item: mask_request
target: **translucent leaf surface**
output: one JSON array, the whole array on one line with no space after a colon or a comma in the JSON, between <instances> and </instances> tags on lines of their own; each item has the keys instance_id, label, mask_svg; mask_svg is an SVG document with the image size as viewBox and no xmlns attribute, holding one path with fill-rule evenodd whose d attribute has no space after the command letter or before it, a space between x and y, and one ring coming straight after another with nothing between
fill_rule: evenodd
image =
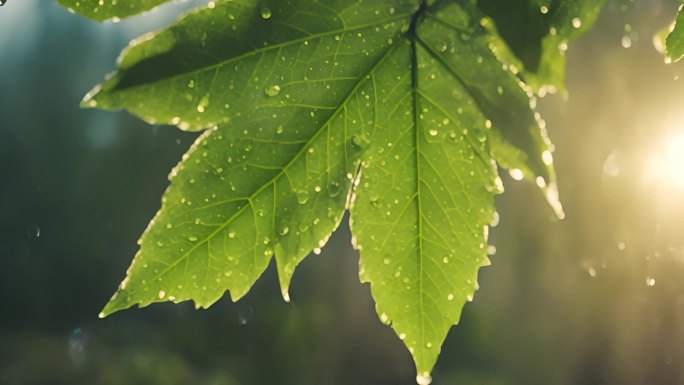
<instances>
[{"instance_id":1,"label":"translucent leaf surface","mask_svg":"<svg viewBox=\"0 0 684 385\"><path fill-rule=\"evenodd\" d=\"M111 19L121 19L138 14L151 9L170 0L57 0L60 4L75 13L100 21Z\"/></svg>"},{"instance_id":2,"label":"translucent leaf surface","mask_svg":"<svg viewBox=\"0 0 684 385\"><path fill-rule=\"evenodd\" d=\"M355 245L361 250L360 273L363 282L369 282L381 321L390 323L413 355L421 383L427 382L449 328L458 321L464 304L473 298L479 268L487 264L487 224L493 219L493 196L502 191L496 165L512 168L544 187L556 209L560 207L555 194L550 141L532 108L529 90L491 48L498 35L482 24L483 16L475 1L361 0L228 0L215 2L184 17L174 27L134 40L122 55L116 72L84 98L84 106L127 110L149 122L175 125L185 130L204 131L171 174L161 208L141 238L140 249L118 291L102 312L103 316L135 305L144 306L153 302L194 300L198 307L208 307L228 291L234 301L244 296L275 257L283 296L289 301L288 288L296 266L311 252L323 247L349 205Z\"/></svg>"},{"instance_id":3,"label":"translucent leaf surface","mask_svg":"<svg viewBox=\"0 0 684 385\"><path fill-rule=\"evenodd\" d=\"M410 1L396 1L393 8L378 0L378 14L362 9L371 3L353 3L337 9L302 1L289 3L272 2L268 17L264 17L266 2L246 1L223 2L188 16L175 27L131 47L120 63L121 70L85 103L108 108L125 107L151 121L174 123L192 130L210 126L171 174L172 183L164 196L162 208L141 239L141 247L120 290L104 310L104 315L135 304L144 305L152 302L194 300L198 306L208 307L229 289L234 300L244 296L275 254L284 298L295 267L310 251L323 246L342 218L360 156L370 137L375 118L376 71L386 60L393 40L407 27L416 5Z\"/></svg>"},{"instance_id":4,"label":"translucent leaf surface","mask_svg":"<svg viewBox=\"0 0 684 385\"><path fill-rule=\"evenodd\" d=\"M479 0L478 5L486 14L494 20L497 31L511 52L501 52L502 58L517 66L526 82L530 87L543 93L548 90L565 92L565 53L571 41L579 37L594 24L606 0L561 0L557 1L535 0L517 1L513 2L502 0Z\"/></svg>"},{"instance_id":5,"label":"translucent leaf surface","mask_svg":"<svg viewBox=\"0 0 684 385\"><path fill-rule=\"evenodd\" d=\"M674 27L668 36L666 42L666 53L670 61L677 61L681 59L684 55L684 12L682 12L682 6L680 6L680 10L677 16Z\"/></svg>"}]
</instances>

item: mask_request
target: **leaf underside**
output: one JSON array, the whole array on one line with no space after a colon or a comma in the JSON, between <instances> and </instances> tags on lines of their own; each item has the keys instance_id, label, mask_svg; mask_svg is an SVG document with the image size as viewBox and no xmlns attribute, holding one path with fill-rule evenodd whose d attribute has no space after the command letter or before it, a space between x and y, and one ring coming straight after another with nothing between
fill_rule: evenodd
<instances>
[{"instance_id":1,"label":"leaf underside","mask_svg":"<svg viewBox=\"0 0 684 385\"><path fill-rule=\"evenodd\" d=\"M463 305L474 297L479 267L487 265L487 231L494 214L493 197L502 191L497 166L516 170L542 187L554 209L561 215L552 163L552 149L541 120L530 106L533 96L499 51L503 38L487 25L487 19L476 1L362 0L222 0L187 14L171 27L135 41L123 52L116 72L84 98L84 106L113 110L125 109L152 124L170 124L189 131L204 131L170 174L170 185L162 199L162 207L141 237L140 248L121 285L103 311L102 316L136 305L145 306L153 302L194 300L197 307L208 307L229 291L233 301L245 295L275 257L283 297L289 301L288 288L296 267L307 255L322 248L349 208L354 245L360 250L360 278L369 283L381 321L390 324L414 357L420 382L426 383L450 327L458 322ZM115 7L97 10L98 18L118 17L125 13ZM162 2L140 2L140 12ZM548 2L531 0L538 7Z\"/></svg>"}]
</instances>

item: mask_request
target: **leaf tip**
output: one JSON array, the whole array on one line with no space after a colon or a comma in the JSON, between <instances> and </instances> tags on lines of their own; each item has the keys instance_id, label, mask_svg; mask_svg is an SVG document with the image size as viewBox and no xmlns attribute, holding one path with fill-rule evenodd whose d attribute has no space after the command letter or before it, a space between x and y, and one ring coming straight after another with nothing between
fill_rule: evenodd
<instances>
[{"instance_id":1,"label":"leaf tip","mask_svg":"<svg viewBox=\"0 0 684 385\"><path fill-rule=\"evenodd\" d=\"M429 372L425 372L418 374L416 377L416 381L418 385L427 385L431 384L432 380L432 378Z\"/></svg>"},{"instance_id":2,"label":"leaf tip","mask_svg":"<svg viewBox=\"0 0 684 385\"><path fill-rule=\"evenodd\" d=\"M547 201L550 206L559 220L565 219L566 215L559 197L559 192L557 184L553 182L545 186L542 190Z\"/></svg>"},{"instance_id":3,"label":"leaf tip","mask_svg":"<svg viewBox=\"0 0 684 385\"><path fill-rule=\"evenodd\" d=\"M101 85L97 85L90 91L84 96L80 104L81 109L82 108L96 108L98 104L98 103L95 97L101 90L102 89Z\"/></svg>"},{"instance_id":4,"label":"leaf tip","mask_svg":"<svg viewBox=\"0 0 684 385\"><path fill-rule=\"evenodd\" d=\"M285 302L290 303L291 301L290 294L289 296L289 291L287 288L283 288L282 290L281 288L281 293Z\"/></svg>"}]
</instances>

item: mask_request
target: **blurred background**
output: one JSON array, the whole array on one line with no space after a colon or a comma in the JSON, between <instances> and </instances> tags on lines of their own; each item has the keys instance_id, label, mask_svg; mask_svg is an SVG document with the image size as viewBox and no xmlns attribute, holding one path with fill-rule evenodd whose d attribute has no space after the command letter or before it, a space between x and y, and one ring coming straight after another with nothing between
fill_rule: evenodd
<instances>
[{"instance_id":1,"label":"blurred background","mask_svg":"<svg viewBox=\"0 0 684 385\"><path fill-rule=\"evenodd\" d=\"M151 127L126 114L78 109L80 98L113 67L116 56L131 38L169 23L179 11L199 3L170 4L151 14L115 24L98 24L72 14L48 0L10 0L0 11L0 384L195 384L374 385L415 384L415 371L408 352L391 330L378 321L368 287L359 283L357 272L358 254L351 249L348 229L344 223L320 256L310 256L294 277L291 305L282 302L273 265L244 300L233 304L227 296L207 311L195 311L191 304L162 304L121 312L100 321L96 316L120 282L137 248L136 240L158 208L168 173L195 137L171 127ZM491 231L493 266L481 270L480 290L448 337L433 375L435 384L478 385L671 385L684 384L684 85L684 64L666 64L654 47L653 35L672 21L679 4L673 0L610 1L594 29L568 50L568 99L550 95L539 104L557 148L556 160L567 219L555 221L536 187L504 177L507 192L497 200L501 223Z\"/></svg>"}]
</instances>

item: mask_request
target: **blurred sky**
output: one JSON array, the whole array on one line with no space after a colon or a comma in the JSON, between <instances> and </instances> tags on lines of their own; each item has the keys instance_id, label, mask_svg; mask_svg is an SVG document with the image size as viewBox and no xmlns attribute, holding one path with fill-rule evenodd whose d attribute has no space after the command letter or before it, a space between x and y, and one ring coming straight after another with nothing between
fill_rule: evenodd
<instances>
[{"instance_id":1,"label":"blurred sky","mask_svg":"<svg viewBox=\"0 0 684 385\"><path fill-rule=\"evenodd\" d=\"M172 21L180 10L202 3L170 4L153 13L122 22L98 24L67 12L51 0L10 0L0 10L0 340L0 384L222 384L375 385L414 384L415 375L411 358L396 336L377 319L367 285L360 285L357 273L358 254L351 250L349 233L344 223L320 256L309 256L293 279L292 304L282 303L273 265L246 298L234 305L227 296L209 310L195 312L191 304L163 304L121 312L101 321L97 315L118 284L137 249L136 240L158 208L168 173L195 137L170 127L151 127L124 113L78 109L80 98L114 68L115 59L128 40ZM539 104L555 144L559 183L567 218L557 222L534 186L503 176L507 192L497 200L501 223L491 231L491 242L496 248L492 266L482 270L476 301L466 306L461 323L451 331L433 376L436 384L475 385L669 385L684 384L684 83L684 65L664 63L651 38L673 20L678 4L673 0L610 1L594 29L568 50L568 99L550 95Z\"/></svg>"}]
</instances>

